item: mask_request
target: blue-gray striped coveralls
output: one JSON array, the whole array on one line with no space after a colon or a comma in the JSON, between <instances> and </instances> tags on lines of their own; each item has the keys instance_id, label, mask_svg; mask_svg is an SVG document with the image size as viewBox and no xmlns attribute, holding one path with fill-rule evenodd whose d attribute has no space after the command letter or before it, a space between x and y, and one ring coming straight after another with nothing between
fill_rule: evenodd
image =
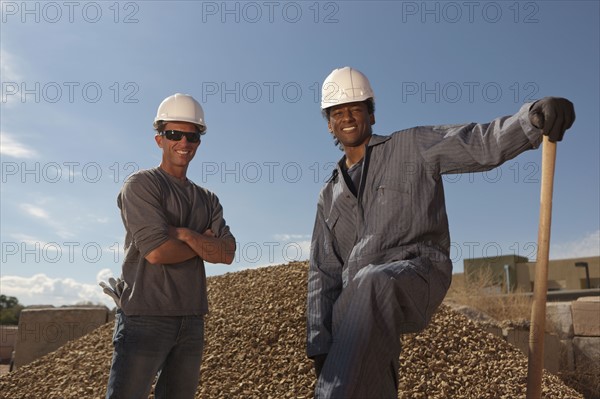
<instances>
[{"instance_id":1,"label":"blue-gray striped coveralls","mask_svg":"<svg viewBox=\"0 0 600 399\"><path fill-rule=\"evenodd\" d=\"M312 241L308 282L307 317L307 356L312 357L322 354L328 354L315 390L315 398L397 398L397 378L401 334L423 330L445 296L451 281L452 266L449 256L450 240L442 180L442 174L490 170L526 150L538 147L541 142L541 131L531 125L528 115L530 104L525 104L516 115L496 119L488 124L475 124L417 127L385 136L373 135L366 148L358 194L354 196L345 182L339 165L320 193Z\"/></svg>"}]
</instances>

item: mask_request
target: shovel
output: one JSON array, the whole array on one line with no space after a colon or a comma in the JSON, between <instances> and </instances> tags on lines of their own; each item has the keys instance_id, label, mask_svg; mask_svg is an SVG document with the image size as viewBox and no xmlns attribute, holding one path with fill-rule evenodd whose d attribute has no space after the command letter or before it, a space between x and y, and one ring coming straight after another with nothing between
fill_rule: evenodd
<instances>
[{"instance_id":1,"label":"shovel","mask_svg":"<svg viewBox=\"0 0 600 399\"><path fill-rule=\"evenodd\" d=\"M526 399L541 399L542 376L544 355L544 345L547 291L548 281L548 268L551 222L553 186L556 156L556 142L551 142L545 134L543 137L541 191L540 200L540 217L539 221L537 259L535 269L534 290L529 339L527 386Z\"/></svg>"}]
</instances>

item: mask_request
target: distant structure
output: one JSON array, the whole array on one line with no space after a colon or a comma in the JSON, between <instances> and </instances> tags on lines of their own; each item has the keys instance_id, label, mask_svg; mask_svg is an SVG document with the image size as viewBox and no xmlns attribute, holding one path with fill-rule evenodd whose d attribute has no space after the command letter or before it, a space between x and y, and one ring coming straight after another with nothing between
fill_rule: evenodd
<instances>
[{"instance_id":1,"label":"distant structure","mask_svg":"<svg viewBox=\"0 0 600 399\"><path fill-rule=\"evenodd\" d=\"M521 292L525 293L533 292L536 262L530 262L528 258L515 255L507 255L494 257L466 259L463 261L465 282L482 272L490 273L492 286L488 287L489 293L504 293ZM592 290L600 290L600 256L554 260L549 260L548 271L548 292Z\"/></svg>"}]
</instances>

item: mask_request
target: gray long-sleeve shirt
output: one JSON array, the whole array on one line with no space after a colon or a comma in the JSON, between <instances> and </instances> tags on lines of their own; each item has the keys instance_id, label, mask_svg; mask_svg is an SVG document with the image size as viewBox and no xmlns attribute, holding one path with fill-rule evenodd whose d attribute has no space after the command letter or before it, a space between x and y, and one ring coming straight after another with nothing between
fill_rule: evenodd
<instances>
[{"instance_id":1,"label":"gray long-sleeve shirt","mask_svg":"<svg viewBox=\"0 0 600 399\"><path fill-rule=\"evenodd\" d=\"M223 210L216 195L188 180L182 181L168 174L159 167L141 171L129 177L118 196L118 204L126 231L125 244L125 257L122 268L122 276L126 283L121 300L121 308L126 315L169 316L202 315L208 312L206 280L203 260L197 256L178 264L151 264L144 258L150 252L168 240L168 226L185 227L201 233L210 228L216 237L234 239L223 217Z\"/></svg>"},{"instance_id":2,"label":"gray long-sleeve shirt","mask_svg":"<svg viewBox=\"0 0 600 399\"><path fill-rule=\"evenodd\" d=\"M528 115L530 104L525 104L515 116L498 118L487 124L474 124L418 127L397 132L389 136L372 135L366 149L358 195L354 196L343 179L340 163L320 193L312 240L308 284L307 317L307 355L311 357L328 352L332 340L331 324L333 307L339 295L361 268L371 264L384 264L400 260L428 263L428 268L433 269L432 277L440 280L436 286L443 289L441 296L445 295L451 280L452 264L449 258L450 239L442 180L442 174L487 171L529 149L538 147L541 142L541 131L531 125ZM422 313L430 317L434 309L423 309Z\"/></svg>"}]
</instances>

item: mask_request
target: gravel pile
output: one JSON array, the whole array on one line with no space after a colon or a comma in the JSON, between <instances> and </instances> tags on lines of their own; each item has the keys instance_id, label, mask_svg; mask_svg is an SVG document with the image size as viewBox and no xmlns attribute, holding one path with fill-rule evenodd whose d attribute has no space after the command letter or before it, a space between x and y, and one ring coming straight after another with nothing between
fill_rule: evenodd
<instances>
[{"instance_id":1,"label":"gravel pile","mask_svg":"<svg viewBox=\"0 0 600 399\"><path fill-rule=\"evenodd\" d=\"M305 358L305 308L307 263L292 263L287 265L248 270L209 278L209 296L211 311L206 323L206 345L197 398L311 398L315 380L311 362ZM516 398L525 396L527 360L519 351L500 339L483 331L477 324L443 305L427 330L417 335L408 335L403 338L403 352L401 357L400 398ZM103 398L112 354L111 340L113 325L110 323L34 362L0 378L0 398L23 399L66 399ZM543 398L583 398L580 394L564 385L559 378L545 372L543 382Z\"/></svg>"}]
</instances>

